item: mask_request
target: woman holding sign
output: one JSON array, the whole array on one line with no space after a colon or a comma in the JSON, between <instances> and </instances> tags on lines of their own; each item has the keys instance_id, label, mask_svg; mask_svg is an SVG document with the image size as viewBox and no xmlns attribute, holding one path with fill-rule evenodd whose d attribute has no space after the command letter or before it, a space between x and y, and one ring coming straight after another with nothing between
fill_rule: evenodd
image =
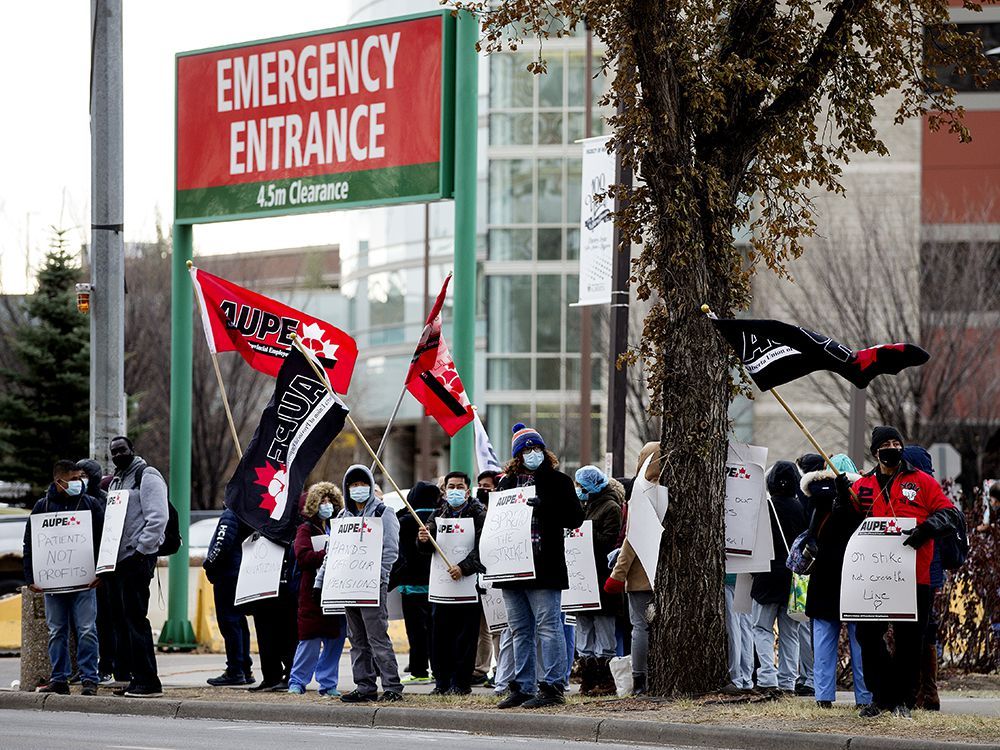
<instances>
[{"instance_id":1,"label":"woman holding sign","mask_svg":"<svg viewBox=\"0 0 1000 750\"><path fill-rule=\"evenodd\" d=\"M531 546L535 575L532 580L498 582L494 585L503 590L514 646L515 672L508 696L498 704L498 708L524 707L534 708L563 703L567 666L566 644L561 619L561 592L569 587L564 548L564 529L577 529L584 520L583 508L576 494L573 479L557 470L558 458L547 449L540 433L518 422L513 428L512 457L498 487L502 490L533 485L536 495L528 501L532 507L531 526ZM540 646L541 674L536 687L536 652Z\"/></svg>"}]
</instances>

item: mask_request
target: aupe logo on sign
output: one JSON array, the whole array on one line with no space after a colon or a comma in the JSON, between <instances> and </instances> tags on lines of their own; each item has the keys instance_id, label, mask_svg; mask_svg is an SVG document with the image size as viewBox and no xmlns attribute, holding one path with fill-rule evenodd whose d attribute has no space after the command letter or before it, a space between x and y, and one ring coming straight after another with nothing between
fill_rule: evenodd
<instances>
[{"instance_id":1,"label":"aupe logo on sign","mask_svg":"<svg viewBox=\"0 0 1000 750\"><path fill-rule=\"evenodd\" d=\"M79 525L81 522L74 516L69 518L60 517L48 518L44 519L41 524L42 528L67 527Z\"/></svg>"},{"instance_id":2,"label":"aupe logo on sign","mask_svg":"<svg viewBox=\"0 0 1000 750\"><path fill-rule=\"evenodd\" d=\"M438 529L443 533L464 533L465 531L464 527L460 525L456 524L441 524Z\"/></svg>"},{"instance_id":3,"label":"aupe logo on sign","mask_svg":"<svg viewBox=\"0 0 1000 750\"><path fill-rule=\"evenodd\" d=\"M751 478L749 471L743 466L735 467L737 466L726 466L726 472L727 476L735 479L750 480Z\"/></svg>"}]
</instances>

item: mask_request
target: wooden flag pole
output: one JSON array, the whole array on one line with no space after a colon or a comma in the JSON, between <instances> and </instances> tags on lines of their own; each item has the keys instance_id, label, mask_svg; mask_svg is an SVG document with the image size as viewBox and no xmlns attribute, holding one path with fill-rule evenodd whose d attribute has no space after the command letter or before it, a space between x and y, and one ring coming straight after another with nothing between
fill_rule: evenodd
<instances>
[{"instance_id":1,"label":"wooden flag pole","mask_svg":"<svg viewBox=\"0 0 1000 750\"><path fill-rule=\"evenodd\" d=\"M225 412L228 422L231 434L238 457L242 459L243 455L228 398L221 372L218 362L217 355L210 347L210 352L216 377L221 393ZM199 307L205 312L202 306L203 302L200 294L195 294ZM193 268L193 262L188 259L187 266L189 270ZM208 331L205 331L206 338L209 336Z\"/></svg>"},{"instance_id":2,"label":"wooden flag pole","mask_svg":"<svg viewBox=\"0 0 1000 750\"><path fill-rule=\"evenodd\" d=\"M372 457L375 464L386 478L418 524L419 529L426 529L425 525L395 482L349 413L345 418L364 446ZM316 375L325 386L330 394L335 399L339 398L328 378L316 365L311 354L304 349L297 334L292 333L291 337L294 345L303 355ZM451 563L439 545L434 536L430 535L431 544L440 556L448 569L453 567Z\"/></svg>"}]
</instances>

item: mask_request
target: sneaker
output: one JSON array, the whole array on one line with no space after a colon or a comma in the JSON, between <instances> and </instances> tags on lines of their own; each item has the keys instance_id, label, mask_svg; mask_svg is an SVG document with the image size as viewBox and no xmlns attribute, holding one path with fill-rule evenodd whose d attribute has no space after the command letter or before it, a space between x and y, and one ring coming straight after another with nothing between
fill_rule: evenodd
<instances>
[{"instance_id":1,"label":"sneaker","mask_svg":"<svg viewBox=\"0 0 1000 750\"><path fill-rule=\"evenodd\" d=\"M127 697L140 698L147 698L162 697L163 693L161 687L145 686L141 686L133 685L125 691L124 695Z\"/></svg>"},{"instance_id":2,"label":"sneaker","mask_svg":"<svg viewBox=\"0 0 1000 750\"><path fill-rule=\"evenodd\" d=\"M256 679L250 671L244 674L245 681L244 685L252 685L256 683Z\"/></svg>"},{"instance_id":3,"label":"sneaker","mask_svg":"<svg viewBox=\"0 0 1000 750\"><path fill-rule=\"evenodd\" d=\"M876 717L882 713L882 709L874 704L869 704L862 707L858 714L858 718L872 718Z\"/></svg>"},{"instance_id":4,"label":"sneaker","mask_svg":"<svg viewBox=\"0 0 1000 750\"><path fill-rule=\"evenodd\" d=\"M85 680L82 683L82 687L81 694L85 696L96 696L98 692L98 685L95 681Z\"/></svg>"},{"instance_id":5,"label":"sneaker","mask_svg":"<svg viewBox=\"0 0 1000 750\"><path fill-rule=\"evenodd\" d=\"M447 690L437 686L429 692L429 695L436 696L441 696L446 694Z\"/></svg>"},{"instance_id":6,"label":"sneaker","mask_svg":"<svg viewBox=\"0 0 1000 750\"><path fill-rule=\"evenodd\" d=\"M300 695L304 694L305 690L304 686L297 684L290 684L287 689L288 694Z\"/></svg>"},{"instance_id":7,"label":"sneaker","mask_svg":"<svg viewBox=\"0 0 1000 750\"><path fill-rule=\"evenodd\" d=\"M547 706L564 704L566 701L561 685L552 685L545 683L539 683L539 692L529 700L522 704L523 708L529 709L542 708Z\"/></svg>"},{"instance_id":8,"label":"sneaker","mask_svg":"<svg viewBox=\"0 0 1000 750\"><path fill-rule=\"evenodd\" d=\"M911 710L905 705L898 705L893 709L892 714L899 718L908 719L912 719Z\"/></svg>"},{"instance_id":9,"label":"sneaker","mask_svg":"<svg viewBox=\"0 0 1000 750\"><path fill-rule=\"evenodd\" d=\"M494 689L496 686L493 676L488 676L482 684L482 688L483 687L490 689Z\"/></svg>"},{"instance_id":10,"label":"sneaker","mask_svg":"<svg viewBox=\"0 0 1000 750\"><path fill-rule=\"evenodd\" d=\"M115 683L115 679L114 675L109 673L110 674L104 674L100 676L98 683L101 686L110 686Z\"/></svg>"},{"instance_id":11,"label":"sneaker","mask_svg":"<svg viewBox=\"0 0 1000 750\"><path fill-rule=\"evenodd\" d=\"M403 700L403 695L399 692L386 690L378 699L378 702L388 703L399 702Z\"/></svg>"},{"instance_id":12,"label":"sneaker","mask_svg":"<svg viewBox=\"0 0 1000 750\"><path fill-rule=\"evenodd\" d=\"M796 696L805 697L810 697L815 696L815 689L804 684L800 684L795 686L794 693Z\"/></svg>"},{"instance_id":13,"label":"sneaker","mask_svg":"<svg viewBox=\"0 0 1000 750\"><path fill-rule=\"evenodd\" d=\"M479 673L474 673L471 680L471 685L476 686L482 686L486 684L489 678L487 674Z\"/></svg>"},{"instance_id":14,"label":"sneaker","mask_svg":"<svg viewBox=\"0 0 1000 750\"><path fill-rule=\"evenodd\" d=\"M342 702L349 703L377 702L378 698L377 693L365 693L356 689L351 692L343 695L339 698Z\"/></svg>"},{"instance_id":15,"label":"sneaker","mask_svg":"<svg viewBox=\"0 0 1000 750\"><path fill-rule=\"evenodd\" d=\"M340 691L335 688L329 689L321 689L318 691L318 695L326 697L336 698L341 697Z\"/></svg>"},{"instance_id":16,"label":"sneaker","mask_svg":"<svg viewBox=\"0 0 1000 750\"><path fill-rule=\"evenodd\" d=\"M113 690L113 695L121 697L126 695L133 687L133 683L131 681L125 685L118 687Z\"/></svg>"},{"instance_id":17,"label":"sneaker","mask_svg":"<svg viewBox=\"0 0 1000 750\"><path fill-rule=\"evenodd\" d=\"M507 709L521 706L536 697L530 694L519 692L521 691L512 685L507 696L497 704L497 709Z\"/></svg>"},{"instance_id":18,"label":"sneaker","mask_svg":"<svg viewBox=\"0 0 1000 750\"><path fill-rule=\"evenodd\" d=\"M463 696L470 695L472 692L471 687L466 688L462 687L453 686L444 692L444 695L449 696Z\"/></svg>"},{"instance_id":19,"label":"sneaker","mask_svg":"<svg viewBox=\"0 0 1000 750\"><path fill-rule=\"evenodd\" d=\"M833 704L832 705L832 701L826 700L820 700L816 701L817 707L824 709L831 709Z\"/></svg>"},{"instance_id":20,"label":"sneaker","mask_svg":"<svg viewBox=\"0 0 1000 750\"><path fill-rule=\"evenodd\" d=\"M731 696L738 696L742 697L743 693L743 690L737 687L734 683L731 682L721 688L718 692L724 695Z\"/></svg>"},{"instance_id":21,"label":"sneaker","mask_svg":"<svg viewBox=\"0 0 1000 750\"><path fill-rule=\"evenodd\" d=\"M81 674L79 671L75 671L70 677L67 684L74 685L81 683Z\"/></svg>"},{"instance_id":22,"label":"sneaker","mask_svg":"<svg viewBox=\"0 0 1000 750\"><path fill-rule=\"evenodd\" d=\"M275 683L265 683L264 681L249 688L249 692L270 692L275 691L281 685L281 691L287 690L287 683L283 682L283 681Z\"/></svg>"},{"instance_id":23,"label":"sneaker","mask_svg":"<svg viewBox=\"0 0 1000 750\"><path fill-rule=\"evenodd\" d=\"M68 682L60 681L50 681L50 682L35 689L37 693L48 693L64 695L70 695L70 690Z\"/></svg>"},{"instance_id":24,"label":"sneaker","mask_svg":"<svg viewBox=\"0 0 1000 750\"><path fill-rule=\"evenodd\" d=\"M216 677L206 679L208 685L215 687L243 686L248 684L246 676L242 673L231 673L227 671Z\"/></svg>"},{"instance_id":25,"label":"sneaker","mask_svg":"<svg viewBox=\"0 0 1000 750\"><path fill-rule=\"evenodd\" d=\"M412 675L401 680L401 684L425 684L430 683L433 679L430 675L424 674L426 675Z\"/></svg>"}]
</instances>

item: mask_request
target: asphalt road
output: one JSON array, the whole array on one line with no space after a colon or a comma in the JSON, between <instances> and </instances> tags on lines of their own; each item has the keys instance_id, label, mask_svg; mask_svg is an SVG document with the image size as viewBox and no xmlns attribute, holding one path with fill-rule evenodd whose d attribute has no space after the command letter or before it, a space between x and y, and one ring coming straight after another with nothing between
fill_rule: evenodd
<instances>
[{"instance_id":1,"label":"asphalt road","mask_svg":"<svg viewBox=\"0 0 1000 750\"><path fill-rule=\"evenodd\" d=\"M431 748L435 750L494 750L500 741L506 747L549 750L626 750L634 746L548 739L477 736L462 733L283 725L92 714L11 710L0 713L3 726L0 744L6 750L189 750L193 748L210 748L214 750L249 750L279 747L283 750L335 747L339 750L369 750L380 747Z\"/></svg>"}]
</instances>

